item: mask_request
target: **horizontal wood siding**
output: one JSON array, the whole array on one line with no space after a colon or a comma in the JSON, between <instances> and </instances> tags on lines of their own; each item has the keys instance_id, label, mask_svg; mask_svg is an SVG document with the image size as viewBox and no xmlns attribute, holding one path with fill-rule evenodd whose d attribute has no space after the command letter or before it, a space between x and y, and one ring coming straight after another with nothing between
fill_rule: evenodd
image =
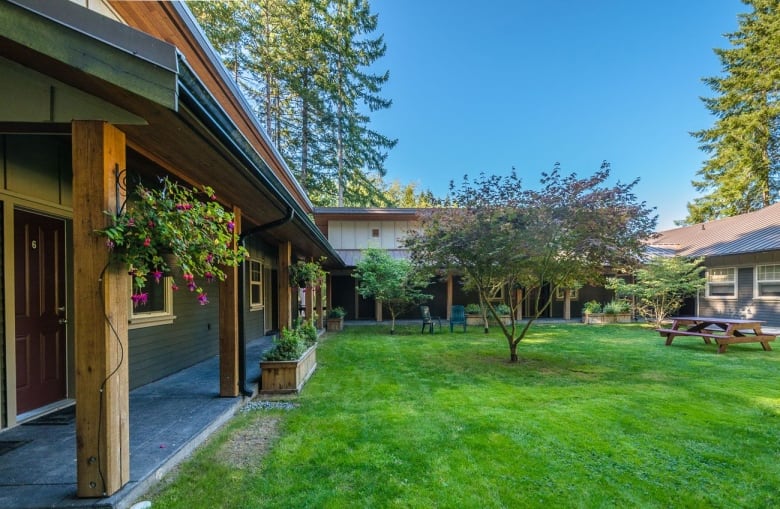
<instances>
[{"instance_id":1,"label":"horizontal wood siding","mask_svg":"<svg viewBox=\"0 0 780 509\"><path fill-rule=\"evenodd\" d=\"M754 298L755 269L756 265L771 264L780 264L780 251L756 253L719 257L705 260L705 264L708 268L737 267L737 299L721 299L700 297L698 314L705 316L718 316L761 320L766 322L767 326L780 327L780 300L762 299Z\"/></svg>"},{"instance_id":2,"label":"horizontal wood siding","mask_svg":"<svg viewBox=\"0 0 780 509\"><path fill-rule=\"evenodd\" d=\"M4 290L5 286L4 269L4 239L3 230L0 228L0 429L5 428L8 422L6 398L7 390L6 347L6 335ZM0 226L3 225L4 218L3 214L4 210L4 203L0 200ZM0 148L2 144L0 141Z\"/></svg>"},{"instance_id":3,"label":"horizontal wood siding","mask_svg":"<svg viewBox=\"0 0 780 509\"><path fill-rule=\"evenodd\" d=\"M219 296L218 284L202 282L209 296L210 303L204 306L199 304L194 294L183 288L174 293L174 312L176 319L173 324L135 329L129 331L130 350L129 355L129 381L131 388L136 388L181 370L218 354L219 349L218 328ZM215 385L214 390L218 391L219 387Z\"/></svg>"}]
</instances>

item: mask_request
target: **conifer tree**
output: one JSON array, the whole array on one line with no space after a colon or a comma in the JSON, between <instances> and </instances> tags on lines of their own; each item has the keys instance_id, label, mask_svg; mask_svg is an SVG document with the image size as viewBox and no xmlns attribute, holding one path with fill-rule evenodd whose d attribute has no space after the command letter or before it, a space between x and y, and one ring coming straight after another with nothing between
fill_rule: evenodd
<instances>
[{"instance_id":1,"label":"conifer tree","mask_svg":"<svg viewBox=\"0 0 780 509\"><path fill-rule=\"evenodd\" d=\"M739 16L738 31L726 35L731 45L730 49L715 49L724 70L721 76L705 78L704 82L715 92L716 96L703 99L706 107L717 118L713 127L692 133L700 142L701 149L711 155L698 172L699 178L692 183L697 190L708 193L688 204L688 216L684 223L690 224L744 213L764 207L777 201L780 188L780 58L780 8L777 0L742 0L754 10Z\"/></svg>"}]
</instances>

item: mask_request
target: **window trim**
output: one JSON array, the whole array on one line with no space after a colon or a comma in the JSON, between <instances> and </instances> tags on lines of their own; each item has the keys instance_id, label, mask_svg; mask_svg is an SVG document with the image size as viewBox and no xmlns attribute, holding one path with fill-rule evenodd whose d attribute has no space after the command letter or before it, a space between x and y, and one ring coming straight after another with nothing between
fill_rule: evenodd
<instances>
[{"instance_id":1,"label":"window trim","mask_svg":"<svg viewBox=\"0 0 780 509\"><path fill-rule=\"evenodd\" d=\"M737 294L738 288L738 272L737 267L714 267L716 268L711 268L706 271L706 276L705 297L709 299L724 300L736 300L738 296ZM732 287L732 295L710 295L710 270L726 270L731 271L733 276ZM719 283L724 285L727 283Z\"/></svg>"},{"instance_id":2,"label":"window trim","mask_svg":"<svg viewBox=\"0 0 780 509\"><path fill-rule=\"evenodd\" d=\"M760 288L759 283L776 283L780 284L780 279L759 280L759 268L762 267L775 266L780 267L780 263L766 263L764 264L760 264L755 266L754 271L754 291L753 295L755 299L773 301L780 300L780 296L768 295L761 295L759 290Z\"/></svg>"},{"instance_id":3,"label":"window trim","mask_svg":"<svg viewBox=\"0 0 780 509\"><path fill-rule=\"evenodd\" d=\"M564 292L567 288L562 287L558 286L556 289L555 297L557 301L565 301L565 296ZM578 292L579 288L575 287L573 288L568 288L570 291L570 301L578 301Z\"/></svg>"},{"instance_id":4,"label":"window trim","mask_svg":"<svg viewBox=\"0 0 780 509\"><path fill-rule=\"evenodd\" d=\"M249 296L248 294L249 307L250 311L259 311L265 309L264 280L264 265L262 259L253 258L248 259L249 266L248 275L249 280L248 283ZM253 262L259 264L259 270L260 278L259 282L254 281L252 266ZM254 286L259 286L260 303L253 303L253 290Z\"/></svg>"},{"instance_id":5,"label":"window trim","mask_svg":"<svg viewBox=\"0 0 780 509\"><path fill-rule=\"evenodd\" d=\"M129 315L129 329L135 329L162 325L166 325L174 323L176 317L173 313L173 292L172 285L173 279L170 277L165 277L161 280L160 284L164 285L163 293L164 301L164 309L160 311L142 312L138 313L134 312L132 300L128 297Z\"/></svg>"}]
</instances>

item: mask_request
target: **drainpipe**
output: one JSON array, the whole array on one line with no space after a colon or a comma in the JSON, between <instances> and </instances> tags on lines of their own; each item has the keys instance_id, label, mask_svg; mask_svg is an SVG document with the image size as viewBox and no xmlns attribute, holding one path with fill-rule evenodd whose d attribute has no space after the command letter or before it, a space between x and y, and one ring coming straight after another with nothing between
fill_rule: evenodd
<instances>
[{"instance_id":1,"label":"drainpipe","mask_svg":"<svg viewBox=\"0 0 780 509\"><path fill-rule=\"evenodd\" d=\"M241 265L241 274L238 283L238 292L239 296L238 311L238 321L239 387L244 396L251 396L254 392L246 387L246 344L244 320L245 299L246 261L243 261ZM286 214L283 218L252 228L245 232L242 232L239 236L239 244L244 247L247 238L255 235L283 225L290 222L294 217L295 213L293 207L288 207Z\"/></svg>"}]
</instances>

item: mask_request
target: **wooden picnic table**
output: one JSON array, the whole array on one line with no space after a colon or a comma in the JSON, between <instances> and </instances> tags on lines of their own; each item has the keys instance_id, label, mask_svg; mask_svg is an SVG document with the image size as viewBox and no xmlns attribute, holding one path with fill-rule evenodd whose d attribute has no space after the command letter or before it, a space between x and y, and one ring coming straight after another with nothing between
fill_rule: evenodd
<instances>
[{"instance_id":1,"label":"wooden picnic table","mask_svg":"<svg viewBox=\"0 0 780 509\"><path fill-rule=\"evenodd\" d=\"M680 317L672 317L672 327L668 329L662 328L656 329L661 335L666 337L666 346L671 345L675 337L686 336L701 337L707 345L714 340L718 345L718 353L725 353L729 344L738 343L759 342L765 351L771 351L769 342L775 340L775 335L763 333L760 325L765 322L759 320L713 317L684 316Z\"/></svg>"}]
</instances>

